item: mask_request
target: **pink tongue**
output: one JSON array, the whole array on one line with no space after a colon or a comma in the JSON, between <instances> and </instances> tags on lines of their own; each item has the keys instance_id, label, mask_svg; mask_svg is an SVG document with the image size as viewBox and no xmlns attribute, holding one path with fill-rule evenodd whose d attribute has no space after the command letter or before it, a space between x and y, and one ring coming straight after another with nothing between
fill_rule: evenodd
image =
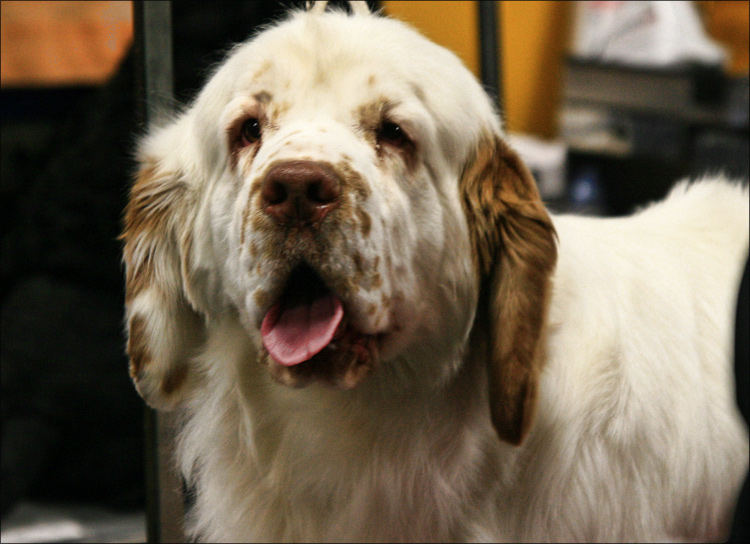
<instances>
[{"instance_id":1,"label":"pink tongue","mask_svg":"<svg viewBox=\"0 0 750 544\"><path fill-rule=\"evenodd\" d=\"M268 311L262 323L261 330L264 345L273 359L284 366L292 366L310 359L329 344L343 316L344 311L340 300L334 294L328 293L326 295L311 299L291 301L293 303L278 302Z\"/></svg>"}]
</instances>

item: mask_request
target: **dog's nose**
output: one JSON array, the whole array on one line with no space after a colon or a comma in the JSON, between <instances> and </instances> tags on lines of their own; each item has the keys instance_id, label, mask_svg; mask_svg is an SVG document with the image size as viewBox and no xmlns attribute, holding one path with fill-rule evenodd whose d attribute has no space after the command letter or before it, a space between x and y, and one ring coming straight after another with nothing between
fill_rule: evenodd
<instances>
[{"instance_id":1,"label":"dog's nose","mask_svg":"<svg viewBox=\"0 0 750 544\"><path fill-rule=\"evenodd\" d=\"M275 165L267 173L262 183L261 194L263 210L280 225L311 225L319 222L339 204L341 193L339 178L327 165L311 161L290 161Z\"/></svg>"}]
</instances>

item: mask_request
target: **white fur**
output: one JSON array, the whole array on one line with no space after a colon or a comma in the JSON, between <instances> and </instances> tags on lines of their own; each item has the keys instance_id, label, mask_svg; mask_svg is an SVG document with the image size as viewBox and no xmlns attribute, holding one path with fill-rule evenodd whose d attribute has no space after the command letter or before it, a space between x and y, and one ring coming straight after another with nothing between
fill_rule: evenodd
<instances>
[{"instance_id":1,"label":"white fur","mask_svg":"<svg viewBox=\"0 0 750 544\"><path fill-rule=\"evenodd\" d=\"M190 386L180 399L185 414L178 451L182 470L197 492L189 529L204 541L684 541L722 538L748 461L748 436L735 407L730 362L735 294L748 246L748 192L718 177L676 188L666 200L626 219L553 217L559 241L538 410L529 436L517 447L500 442L490 422L484 364L465 356L479 291L473 273L468 232L456 181L481 132L500 134L500 122L479 85L455 57L396 21L365 15L300 13L236 49L217 71L194 104L173 123L144 142L141 159L176 173L197 204L187 225L193 240L184 295L205 323L205 343L192 360ZM274 161L302 156L333 163L346 161L371 190L361 209L374 218L370 236L360 235L356 221L341 244L331 273L348 274L347 254L356 250L382 274L383 286L356 294L346 301L363 331L380 332L397 323L401 328L383 348L382 364L354 390L338 391L316 384L296 390L275 383L257 359L259 322L267 308L256 295L259 289L273 290L284 262L266 260L249 249L251 242L263 248L269 236L243 227L251 189ZM392 113L419 144L419 167L409 177L397 153L380 158L356 125L356 108L380 96L395 100ZM241 151L233 171L226 143L226 126L256 104L252 96L264 89L287 106L255 155ZM146 291L130 305L129 316L149 317L158 298ZM372 318L362 308L390 296L396 309L380 307ZM156 312L160 318L148 330L157 338L169 314Z\"/></svg>"}]
</instances>

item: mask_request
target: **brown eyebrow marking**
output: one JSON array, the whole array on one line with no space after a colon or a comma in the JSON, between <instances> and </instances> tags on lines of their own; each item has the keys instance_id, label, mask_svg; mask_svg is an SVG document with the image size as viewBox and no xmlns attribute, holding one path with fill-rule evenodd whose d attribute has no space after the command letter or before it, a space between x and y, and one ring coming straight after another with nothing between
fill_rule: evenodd
<instances>
[{"instance_id":1,"label":"brown eyebrow marking","mask_svg":"<svg viewBox=\"0 0 750 544\"><path fill-rule=\"evenodd\" d=\"M359 120L358 128L363 134L365 141L376 150L379 156L383 156L377 137L377 133L382 123L389 119L389 113L401 103L381 96L373 101L358 107L356 113ZM406 128L399 122L400 126L404 132L406 138L404 147L397 150L402 156L410 172L414 171L417 165L418 148L417 143L407 126ZM424 98L423 90L414 84L413 90L420 98Z\"/></svg>"},{"instance_id":2,"label":"brown eyebrow marking","mask_svg":"<svg viewBox=\"0 0 750 544\"><path fill-rule=\"evenodd\" d=\"M374 129L379 125L387 112L397 105L387 98L382 96L377 98L373 101L358 107L356 112L360 127L367 129Z\"/></svg>"},{"instance_id":3,"label":"brown eyebrow marking","mask_svg":"<svg viewBox=\"0 0 750 544\"><path fill-rule=\"evenodd\" d=\"M261 104L265 104L269 103L272 99L272 95L266 91L260 91L254 95L255 100L256 100Z\"/></svg>"}]
</instances>

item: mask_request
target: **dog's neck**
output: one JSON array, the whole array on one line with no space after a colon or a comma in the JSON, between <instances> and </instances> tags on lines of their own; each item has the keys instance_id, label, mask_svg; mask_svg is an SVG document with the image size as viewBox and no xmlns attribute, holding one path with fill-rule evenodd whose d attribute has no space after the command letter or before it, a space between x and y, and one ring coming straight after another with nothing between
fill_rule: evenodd
<instances>
[{"instance_id":1,"label":"dog's neck","mask_svg":"<svg viewBox=\"0 0 750 544\"><path fill-rule=\"evenodd\" d=\"M440 387L410 391L404 387L399 391L380 381L390 377L374 374L353 391L337 391L316 383L298 390L274 383L265 368L258 362L246 332L237 324L223 324L210 335L208 345L200 359L210 383L203 386L215 388L206 398L222 400L210 406L196 398L189 407L182 452L182 468L199 466L204 459L211 459L212 481L203 481L199 487L206 501L200 515L222 516L213 493L249 497L247 517L252 517L260 538L343 539L350 533L383 541L412 533L416 540L449 539L457 537L458 517L468 501L478 501L488 490L489 482L496 481L498 441L490 424L488 410L478 409L476 403L487 403L479 367L452 361L431 361L435 366L452 365L460 370ZM425 503L436 500L434 525L427 527L407 527L410 507L425 512ZM261 513L271 500L286 503L290 513L285 524L271 526ZM455 504L440 504L434 487L440 480L455 489ZM356 508L356 501L383 505L383 510ZM299 524L303 519L318 519L305 530ZM210 448L215 451L199 459L201 449ZM363 510L371 517L361 520ZM203 523L215 523L207 518Z\"/></svg>"}]
</instances>

